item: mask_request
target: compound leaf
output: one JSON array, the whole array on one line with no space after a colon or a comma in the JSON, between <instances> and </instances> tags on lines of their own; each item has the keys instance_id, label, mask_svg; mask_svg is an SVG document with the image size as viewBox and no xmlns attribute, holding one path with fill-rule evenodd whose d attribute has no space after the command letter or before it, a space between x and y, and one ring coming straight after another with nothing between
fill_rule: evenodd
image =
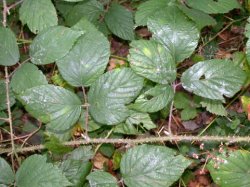
<instances>
[{"instance_id":1,"label":"compound leaf","mask_svg":"<svg viewBox=\"0 0 250 187\"><path fill-rule=\"evenodd\" d=\"M174 60L172 56L167 49L166 49L160 44L154 41L138 40L139 41L134 41L129 45L131 46L129 59L131 67L138 75L140 75L157 83L163 84L167 84L172 82L175 80L176 76L176 65Z\"/></svg>"},{"instance_id":2,"label":"compound leaf","mask_svg":"<svg viewBox=\"0 0 250 187\"><path fill-rule=\"evenodd\" d=\"M240 67L234 65L231 61L227 60L213 59L215 60L202 61L194 65L185 71L182 75L181 81L184 88L190 92L192 92L197 95L210 99L220 100L224 101L223 94L227 97L231 97L239 91L245 80L246 76L243 70L240 69Z\"/></svg>"},{"instance_id":3,"label":"compound leaf","mask_svg":"<svg viewBox=\"0 0 250 187\"><path fill-rule=\"evenodd\" d=\"M40 85L42 86L37 86L26 90L26 91L19 95L19 98L24 105L27 111L36 118L40 120L45 123L48 123L47 126L55 131L64 131L72 127L78 119L81 113L81 102L79 98L73 93L61 87L50 85Z\"/></svg>"},{"instance_id":4,"label":"compound leaf","mask_svg":"<svg viewBox=\"0 0 250 187\"><path fill-rule=\"evenodd\" d=\"M20 57L18 46L16 42L16 38L15 35L10 29L1 27L0 28L0 65L7 66L11 66L15 64L19 61L19 57Z\"/></svg>"},{"instance_id":5,"label":"compound leaf","mask_svg":"<svg viewBox=\"0 0 250 187\"><path fill-rule=\"evenodd\" d=\"M181 176L185 169L189 166L191 162L184 157L180 155L176 156L176 153L172 150L168 148L163 146L146 145L142 145L133 148L127 151L123 156L121 161L120 168L125 184L130 187L167 187L171 185Z\"/></svg>"},{"instance_id":6,"label":"compound leaf","mask_svg":"<svg viewBox=\"0 0 250 187\"><path fill-rule=\"evenodd\" d=\"M143 78L135 74L131 69L127 68L117 69L106 73L99 78L91 87L89 93L90 113L95 120L96 121L102 124L113 125L118 124L124 121L129 115L129 109L125 105L133 101L134 99L139 93L143 86Z\"/></svg>"},{"instance_id":7,"label":"compound leaf","mask_svg":"<svg viewBox=\"0 0 250 187\"><path fill-rule=\"evenodd\" d=\"M21 20L23 24L27 24L29 28L33 33L37 33L49 27L54 26L58 24L58 20L56 10L51 0L24 0L19 11L20 16L20 20Z\"/></svg>"},{"instance_id":8,"label":"compound leaf","mask_svg":"<svg viewBox=\"0 0 250 187\"><path fill-rule=\"evenodd\" d=\"M52 63L57 60L58 60L66 55L72 47L76 41L83 33L83 31L76 31L66 27L62 26L56 26L52 27L48 28L50 29L46 29L38 34L33 41L30 47L30 52L31 60L34 64L41 65Z\"/></svg>"}]
</instances>

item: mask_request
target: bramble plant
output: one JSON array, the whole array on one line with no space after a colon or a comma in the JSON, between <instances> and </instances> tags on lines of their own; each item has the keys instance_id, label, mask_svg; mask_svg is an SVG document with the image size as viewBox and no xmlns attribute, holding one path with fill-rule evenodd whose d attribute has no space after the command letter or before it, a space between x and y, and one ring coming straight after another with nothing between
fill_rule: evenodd
<instances>
[{"instance_id":1,"label":"bramble plant","mask_svg":"<svg viewBox=\"0 0 250 187\"><path fill-rule=\"evenodd\" d=\"M249 2L240 3L236 0L147 0L143 1L135 0L128 1L96 0L2 0L2 21L3 25L0 29L0 68L1 72L0 77L0 186L16 186L20 187L41 186L66 186L115 187L119 186L138 187L165 187L177 184L186 186L190 180L190 170L203 162L202 171L207 168L214 182L221 186L241 187L250 185L249 174L250 153L246 151L240 150L231 151L229 146L224 150L207 154L205 158L197 159L195 155L205 155L197 150L197 144L203 150L203 141L216 143L205 145L207 150L219 148L217 142L230 142L249 149L244 143L249 142L249 120L244 113L239 114L228 110L237 99L241 96L242 108L249 116L250 110L250 101L248 90L250 81L250 43L248 39L243 51L241 46L229 57L220 58L209 52L208 45L213 49L212 43L233 25L241 26L246 23L245 37L250 38L248 16ZM182 125L191 129L200 113L211 119L206 127L197 136L197 131L191 136L185 136L178 132L175 126ZM126 54L118 56L115 50L123 45L130 49ZM214 36L206 34L211 31L218 33ZM119 43L119 47L114 47L115 41ZM165 125L160 125L160 120L164 120ZM162 145L165 141L173 144ZM186 144L192 140L195 144ZM143 30L147 35L140 34ZM235 16L229 13L235 11ZM206 53L212 54L209 58ZM110 160L103 164L105 159Z\"/></svg>"}]
</instances>

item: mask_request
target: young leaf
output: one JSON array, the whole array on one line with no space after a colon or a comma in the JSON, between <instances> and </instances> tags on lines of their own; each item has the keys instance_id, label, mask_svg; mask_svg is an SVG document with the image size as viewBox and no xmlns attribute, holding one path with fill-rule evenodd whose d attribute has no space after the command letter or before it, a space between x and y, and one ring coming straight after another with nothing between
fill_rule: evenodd
<instances>
[{"instance_id":1,"label":"young leaf","mask_svg":"<svg viewBox=\"0 0 250 187\"><path fill-rule=\"evenodd\" d=\"M135 125L140 125L140 124L145 128L148 130L155 128L156 128L156 126L150 117L149 114L145 113L141 113L133 111L131 112L132 114L127 118L126 123L128 126Z\"/></svg>"},{"instance_id":2,"label":"young leaf","mask_svg":"<svg viewBox=\"0 0 250 187\"><path fill-rule=\"evenodd\" d=\"M98 21L98 19L100 16L104 11L103 5L99 2L96 0L89 0L91 1L86 1L78 3L72 8L68 11L68 12L64 17L66 21L67 25L72 26L77 23L80 19L85 18L89 21L94 23Z\"/></svg>"},{"instance_id":3,"label":"young leaf","mask_svg":"<svg viewBox=\"0 0 250 187\"><path fill-rule=\"evenodd\" d=\"M71 184L63 174L57 167L50 163L45 162L47 161L45 156L37 155L33 155L25 159L25 160L22 164L18 170L16 174L16 185L19 187L28 187L32 186L47 187L64 187L71 185Z\"/></svg>"},{"instance_id":4,"label":"young leaf","mask_svg":"<svg viewBox=\"0 0 250 187\"><path fill-rule=\"evenodd\" d=\"M20 20L21 20L23 24L27 24L29 28L33 33L37 33L49 27L54 26L58 24L58 20L56 10L51 0L24 0L19 11L20 16Z\"/></svg>"},{"instance_id":5,"label":"young leaf","mask_svg":"<svg viewBox=\"0 0 250 187\"><path fill-rule=\"evenodd\" d=\"M250 164L250 153L246 151L240 150L237 151L229 153L229 156L226 156L226 154L220 155L216 157L219 158L215 160L211 160L207 166L210 172L213 179L219 186L224 187L245 187L250 186L250 176L249 172Z\"/></svg>"},{"instance_id":6,"label":"young leaf","mask_svg":"<svg viewBox=\"0 0 250 187\"><path fill-rule=\"evenodd\" d=\"M10 185L14 182L15 176L14 178L14 174L10 166L4 159L0 157L0 174L1 172L0 177L0 187L1 185L1 184Z\"/></svg>"},{"instance_id":7,"label":"young leaf","mask_svg":"<svg viewBox=\"0 0 250 187\"><path fill-rule=\"evenodd\" d=\"M226 13L233 9L237 8L240 9L241 7L241 6L237 0L216 0L218 1L210 0L187 0L186 2L188 6L193 7L191 8L197 9L209 14Z\"/></svg>"},{"instance_id":8,"label":"young leaf","mask_svg":"<svg viewBox=\"0 0 250 187\"><path fill-rule=\"evenodd\" d=\"M118 187L116 178L109 173L102 171L97 171L90 173L87 177L87 178L89 181L90 187Z\"/></svg>"},{"instance_id":9,"label":"young leaf","mask_svg":"<svg viewBox=\"0 0 250 187\"><path fill-rule=\"evenodd\" d=\"M11 66L15 64L19 61L19 57L20 57L18 46L16 42L16 38L15 35L10 29L1 27L0 28L0 65L7 66Z\"/></svg>"},{"instance_id":10,"label":"young leaf","mask_svg":"<svg viewBox=\"0 0 250 187\"><path fill-rule=\"evenodd\" d=\"M167 84L172 82L175 80L176 76L176 65L174 60L172 56L167 49L166 49L160 44L154 41L138 40L139 41L134 41L130 44L131 46L129 59L131 67L138 75L140 75L157 83L163 84Z\"/></svg>"},{"instance_id":11,"label":"young leaf","mask_svg":"<svg viewBox=\"0 0 250 187\"><path fill-rule=\"evenodd\" d=\"M56 26L52 27L48 28L50 29L46 29L38 34L33 41L30 47L30 52L31 60L34 64L41 65L52 63L57 60L58 60L66 55L72 47L76 41L83 33L83 31L76 31L66 27L62 26Z\"/></svg>"},{"instance_id":12,"label":"young leaf","mask_svg":"<svg viewBox=\"0 0 250 187\"><path fill-rule=\"evenodd\" d=\"M226 110L222 104L222 102L218 100L216 100L204 99L200 104L203 106L201 107L205 107L207 111L209 111L211 113L222 116L226 116L227 115L227 111Z\"/></svg>"},{"instance_id":13,"label":"young leaf","mask_svg":"<svg viewBox=\"0 0 250 187\"><path fill-rule=\"evenodd\" d=\"M47 85L48 83L45 76L35 65L30 63L25 63L27 64L23 64L14 74L11 80L11 84L10 85L12 89L16 94L20 94L21 93L27 89L37 86L43 85Z\"/></svg>"},{"instance_id":14,"label":"young leaf","mask_svg":"<svg viewBox=\"0 0 250 187\"><path fill-rule=\"evenodd\" d=\"M135 74L131 69L127 68L117 69L106 73L99 78L91 87L89 93L90 113L95 120L96 121L102 124L113 125L118 124L124 121L129 115L129 109L125 105L133 101L134 99L139 93L143 86L143 79Z\"/></svg>"},{"instance_id":15,"label":"young leaf","mask_svg":"<svg viewBox=\"0 0 250 187\"><path fill-rule=\"evenodd\" d=\"M0 111L3 110L7 109L6 93L6 87L5 80L0 80ZM10 96L9 94L10 98L10 106L13 106L15 103L15 98L13 93L11 89L9 91Z\"/></svg>"},{"instance_id":16,"label":"young leaf","mask_svg":"<svg viewBox=\"0 0 250 187\"><path fill-rule=\"evenodd\" d=\"M180 155L176 156L176 153L172 150L168 148L163 146L146 145L142 145L133 148L127 151L123 156L121 161L120 168L125 184L130 187L152 187L150 186L159 187L168 187L177 180L178 180L184 171L190 164L191 162L184 157Z\"/></svg>"},{"instance_id":17,"label":"young leaf","mask_svg":"<svg viewBox=\"0 0 250 187\"><path fill-rule=\"evenodd\" d=\"M129 108L135 110L142 112L147 112L151 113L156 112L162 109L173 99L174 95L173 89L168 85L156 85L156 86L150 89L138 97L133 104L129 105Z\"/></svg>"},{"instance_id":18,"label":"young leaf","mask_svg":"<svg viewBox=\"0 0 250 187\"><path fill-rule=\"evenodd\" d=\"M167 7L170 1L171 0L160 0L154 1L156 0L149 0L139 5L135 14L135 21L137 26L146 26L147 24L148 19L152 17L155 13L161 9L163 9Z\"/></svg>"},{"instance_id":19,"label":"young leaf","mask_svg":"<svg viewBox=\"0 0 250 187\"><path fill-rule=\"evenodd\" d=\"M181 62L192 54L196 47L198 43L199 37L199 31L193 22L187 19L184 13L175 6L170 6L163 10L156 13L153 17L149 19L147 24L149 29L153 34L153 39L163 44L170 52L174 58L175 62Z\"/></svg>"},{"instance_id":20,"label":"young leaf","mask_svg":"<svg viewBox=\"0 0 250 187\"><path fill-rule=\"evenodd\" d=\"M48 123L47 126L55 131L64 131L72 127L79 117L81 113L81 102L79 98L73 93L63 88L51 85L42 85L40 86L34 87L26 90L26 91L19 95L19 98L24 105L27 111L36 118L40 120L45 123Z\"/></svg>"},{"instance_id":21,"label":"young leaf","mask_svg":"<svg viewBox=\"0 0 250 187\"><path fill-rule=\"evenodd\" d=\"M133 40L134 38L134 33L133 28L134 30L133 16L131 12L124 7L118 4L114 3L113 3L104 18L107 25L111 32L121 38L125 40Z\"/></svg>"},{"instance_id":22,"label":"young leaf","mask_svg":"<svg viewBox=\"0 0 250 187\"><path fill-rule=\"evenodd\" d=\"M73 29L81 30L82 28L85 33L83 36L81 36L72 49L66 56L57 62L58 67L61 74L66 81L73 86L79 87L82 86L90 86L99 76L103 74L109 61L110 51L109 43L105 36L94 27L88 20L82 19L79 23L72 28Z\"/></svg>"},{"instance_id":23,"label":"young leaf","mask_svg":"<svg viewBox=\"0 0 250 187\"><path fill-rule=\"evenodd\" d=\"M194 94L210 99L220 100L224 101L223 94L227 97L232 97L235 93L239 91L245 80L246 76L243 70L241 70L239 66L234 66L232 62L228 60L213 59L215 60L202 61L194 65L183 73L181 79L182 84L184 88L190 92L194 92Z\"/></svg>"}]
</instances>

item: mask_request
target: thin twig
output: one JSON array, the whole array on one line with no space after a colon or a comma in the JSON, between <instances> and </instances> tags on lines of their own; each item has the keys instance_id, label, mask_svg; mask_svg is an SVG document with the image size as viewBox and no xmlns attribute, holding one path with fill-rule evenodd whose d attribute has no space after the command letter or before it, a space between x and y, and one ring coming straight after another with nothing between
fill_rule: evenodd
<instances>
[{"instance_id":1,"label":"thin twig","mask_svg":"<svg viewBox=\"0 0 250 187\"><path fill-rule=\"evenodd\" d=\"M114 129L113 127L108 133L106 137L105 135L105 139L108 139L112 133ZM94 154L96 154L99 149L103 144L102 142L100 145L99 143L95 149Z\"/></svg>"},{"instance_id":2,"label":"thin twig","mask_svg":"<svg viewBox=\"0 0 250 187\"><path fill-rule=\"evenodd\" d=\"M7 122L9 122L9 118L0 118L0 120Z\"/></svg>"},{"instance_id":3,"label":"thin twig","mask_svg":"<svg viewBox=\"0 0 250 187\"><path fill-rule=\"evenodd\" d=\"M3 14L3 19L2 23L5 28L7 25L7 15L8 9L7 5L6 0L3 0L3 9L2 16Z\"/></svg>"},{"instance_id":4,"label":"thin twig","mask_svg":"<svg viewBox=\"0 0 250 187\"><path fill-rule=\"evenodd\" d=\"M202 141L217 142L226 142L230 143L243 142L250 142L250 138L249 136L245 137L237 136L230 136L226 137L220 136L186 136L172 135L174 136L155 137L151 137L136 139L110 139L102 138L86 140L78 140L66 142L62 143L67 146L77 146L81 145L98 144L104 143L119 144L127 144L132 145L150 143L154 143L172 141L183 141L187 142L194 141L204 142ZM27 147L21 148L16 148L15 152L17 153L20 152L25 153L23 152L28 152L41 150L45 149L45 145L36 145L34 146ZM2 149L0 150L0 154L9 153L11 153L12 149L10 148L5 148L7 149Z\"/></svg>"},{"instance_id":5,"label":"thin twig","mask_svg":"<svg viewBox=\"0 0 250 187\"><path fill-rule=\"evenodd\" d=\"M86 92L85 87L82 86L83 95L84 99L85 111L85 136L86 140L89 140L88 131L88 126L89 118L88 120L89 116L89 109L88 100Z\"/></svg>"},{"instance_id":6,"label":"thin twig","mask_svg":"<svg viewBox=\"0 0 250 187\"><path fill-rule=\"evenodd\" d=\"M26 138L22 144L21 147L22 148L28 140L40 130L42 126L42 124L39 120L38 124L39 122L39 126L38 129L37 129L29 134L27 138L26 136Z\"/></svg>"}]
</instances>

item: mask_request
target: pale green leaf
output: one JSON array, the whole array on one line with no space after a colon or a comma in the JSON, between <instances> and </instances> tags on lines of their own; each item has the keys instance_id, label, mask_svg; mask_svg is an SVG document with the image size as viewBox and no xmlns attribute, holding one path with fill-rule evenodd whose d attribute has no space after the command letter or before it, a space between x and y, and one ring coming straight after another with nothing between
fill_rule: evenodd
<instances>
[{"instance_id":1,"label":"pale green leaf","mask_svg":"<svg viewBox=\"0 0 250 187\"><path fill-rule=\"evenodd\" d=\"M227 114L227 112L221 101L218 100L204 99L199 103L203 106L201 107L205 107L207 111L209 111L211 113L222 116L226 116Z\"/></svg>"},{"instance_id":2,"label":"pale green leaf","mask_svg":"<svg viewBox=\"0 0 250 187\"><path fill-rule=\"evenodd\" d=\"M131 115L127 118L125 123L129 126L134 125L142 125L145 129L149 130L155 128L156 128L156 126L150 117L149 114L145 113L141 113L133 111L131 111Z\"/></svg>"},{"instance_id":3,"label":"pale green leaf","mask_svg":"<svg viewBox=\"0 0 250 187\"><path fill-rule=\"evenodd\" d=\"M143 86L143 79L135 74L131 69L127 68L121 69L116 69L112 71L108 72L103 75L91 86L88 97L90 106L90 113L94 119L96 121L102 124L113 125L118 124L124 121L129 115L129 109L125 105L133 101L139 93Z\"/></svg>"},{"instance_id":4,"label":"pale green leaf","mask_svg":"<svg viewBox=\"0 0 250 187\"><path fill-rule=\"evenodd\" d=\"M166 106L167 106L169 102L173 99L174 95L173 89L168 85L157 85L139 96L135 101L133 104L129 105L129 108L135 110L142 112L147 112L151 113L156 112L162 109Z\"/></svg>"},{"instance_id":5,"label":"pale green leaf","mask_svg":"<svg viewBox=\"0 0 250 187\"><path fill-rule=\"evenodd\" d=\"M55 131L64 131L72 127L76 122L80 116L81 112L81 102L79 98L73 93L61 87L50 85L43 85L28 89L19 96L19 98L24 105L26 109L31 115L45 123L48 123L47 126Z\"/></svg>"},{"instance_id":6,"label":"pale green leaf","mask_svg":"<svg viewBox=\"0 0 250 187\"><path fill-rule=\"evenodd\" d=\"M35 65L30 63L25 63L27 64L22 65L14 74L11 80L11 84L10 85L12 89L16 94L20 94L21 93L27 89L37 86L43 85L47 85L48 83L45 76Z\"/></svg>"},{"instance_id":7,"label":"pale green leaf","mask_svg":"<svg viewBox=\"0 0 250 187\"><path fill-rule=\"evenodd\" d=\"M64 16L67 24L70 26L71 26L77 23L83 17L92 22L97 22L100 16L104 11L103 5L99 2L96 0L90 0L82 2L76 4L76 5L67 12L69 13Z\"/></svg>"},{"instance_id":8,"label":"pale green leaf","mask_svg":"<svg viewBox=\"0 0 250 187\"><path fill-rule=\"evenodd\" d=\"M154 41L138 40L139 41L134 41L129 45L131 46L129 59L131 67L137 74L142 76L153 81L161 84L165 84L170 83L174 81L176 77L176 65L174 60L172 56L167 49L166 49L160 44Z\"/></svg>"},{"instance_id":9,"label":"pale green leaf","mask_svg":"<svg viewBox=\"0 0 250 187\"><path fill-rule=\"evenodd\" d=\"M191 99L188 94L187 94L183 92L177 92L176 94L175 92L174 99L174 107L178 109L182 109L189 108L191 107L191 103L192 103Z\"/></svg>"},{"instance_id":10,"label":"pale green leaf","mask_svg":"<svg viewBox=\"0 0 250 187\"><path fill-rule=\"evenodd\" d=\"M52 27L48 28L50 29L46 29L38 34L33 41L30 47L30 52L31 60L34 64L41 65L52 63L57 60L58 60L66 55L73 46L76 41L83 33L83 31L76 31L66 27L62 26L56 26Z\"/></svg>"},{"instance_id":11,"label":"pale green leaf","mask_svg":"<svg viewBox=\"0 0 250 187\"><path fill-rule=\"evenodd\" d=\"M19 187L32 187L30 186L37 187L64 187L71 185L71 184L59 169L51 163L46 162L46 158L45 156L37 155L33 155L25 159L25 160L22 164L18 170L16 174L16 185Z\"/></svg>"},{"instance_id":12,"label":"pale green leaf","mask_svg":"<svg viewBox=\"0 0 250 187\"><path fill-rule=\"evenodd\" d=\"M97 171L90 173L87 177L87 178L89 181L90 187L118 187L116 178L109 173L102 171Z\"/></svg>"},{"instance_id":13,"label":"pale green leaf","mask_svg":"<svg viewBox=\"0 0 250 187\"><path fill-rule=\"evenodd\" d=\"M5 80L0 80L0 111L3 110L7 109L6 91L6 87ZM14 94L10 88L9 92L10 104L10 106L13 106L15 103L15 99Z\"/></svg>"},{"instance_id":14,"label":"pale green leaf","mask_svg":"<svg viewBox=\"0 0 250 187\"><path fill-rule=\"evenodd\" d=\"M192 7L192 8L200 10L209 14L226 13L233 9L237 8L240 9L241 7L240 3L236 0L200 0L187 0L186 2L188 6Z\"/></svg>"},{"instance_id":15,"label":"pale green leaf","mask_svg":"<svg viewBox=\"0 0 250 187\"><path fill-rule=\"evenodd\" d=\"M224 153L224 154L217 156L217 160L211 160L207 166L214 181L221 187L249 187L250 185L250 174L249 170L250 166L250 154L248 151L238 150L237 151L229 153L229 156Z\"/></svg>"},{"instance_id":16,"label":"pale green leaf","mask_svg":"<svg viewBox=\"0 0 250 187\"><path fill-rule=\"evenodd\" d=\"M175 59L176 63L181 62L186 58L187 58L192 54L196 47L198 43L199 37L199 31L196 26L192 21L188 20L184 13L175 6L170 6L163 10L156 13L152 18L148 20L148 26L149 30L153 33L153 38L163 44L170 52Z\"/></svg>"},{"instance_id":17,"label":"pale green leaf","mask_svg":"<svg viewBox=\"0 0 250 187\"><path fill-rule=\"evenodd\" d=\"M184 171L190 164L191 162L184 157L180 155L176 156L175 151L164 146L145 145L141 145L133 148L127 151L123 156L121 161L120 168L124 182L129 187L167 187L171 185L176 181L177 181Z\"/></svg>"},{"instance_id":18,"label":"pale green leaf","mask_svg":"<svg viewBox=\"0 0 250 187\"><path fill-rule=\"evenodd\" d=\"M133 40L134 38L134 27L133 16L131 12L124 7L118 4L114 3L113 3L106 14L104 19L108 27L112 33L121 38L125 40Z\"/></svg>"},{"instance_id":19,"label":"pale green leaf","mask_svg":"<svg viewBox=\"0 0 250 187\"><path fill-rule=\"evenodd\" d=\"M227 97L231 97L235 95L241 88L245 80L246 76L243 70L240 69L240 67L234 65L231 61L227 60L213 59L215 60L202 61L194 65L188 69L183 73L181 78L182 86L188 91L205 98L211 99L220 100L224 101L223 95Z\"/></svg>"},{"instance_id":20,"label":"pale green leaf","mask_svg":"<svg viewBox=\"0 0 250 187\"><path fill-rule=\"evenodd\" d=\"M0 27L0 65L7 66L11 66L15 64L19 61L19 57L20 57L18 46L16 42L16 38L14 33L9 29L8 28Z\"/></svg>"},{"instance_id":21,"label":"pale green leaf","mask_svg":"<svg viewBox=\"0 0 250 187\"><path fill-rule=\"evenodd\" d=\"M99 76L103 74L105 70L109 60L110 53L110 49L109 42L104 35L95 28L91 23L84 19L77 24L73 28L78 30L81 25L85 34L81 36L72 49L66 56L57 62L58 67L61 74L66 81L73 86L79 87L82 86L90 86Z\"/></svg>"},{"instance_id":22,"label":"pale green leaf","mask_svg":"<svg viewBox=\"0 0 250 187\"><path fill-rule=\"evenodd\" d=\"M14 175L14 174L10 166L4 159L0 157L0 174L1 172L0 177L0 187L1 185L2 184L9 185L13 183L15 178Z\"/></svg>"},{"instance_id":23,"label":"pale green leaf","mask_svg":"<svg viewBox=\"0 0 250 187\"><path fill-rule=\"evenodd\" d=\"M19 11L20 16L20 20L21 20L23 24L27 24L29 28L33 33L37 33L45 29L58 24L58 20L56 10L51 0L24 0Z\"/></svg>"},{"instance_id":24,"label":"pale green leaf","mask_svg":"<svg viewBox=\"0 0 250 187\"><path fill-rule=\"evenodd\" d=\"M152 17L156 12L163 8L167 7L170 1L170 0L149 0L139 5L135 14L135 21L137 26L146 26L147 24L148 19Z\"/></svg>"}]
</instances>

